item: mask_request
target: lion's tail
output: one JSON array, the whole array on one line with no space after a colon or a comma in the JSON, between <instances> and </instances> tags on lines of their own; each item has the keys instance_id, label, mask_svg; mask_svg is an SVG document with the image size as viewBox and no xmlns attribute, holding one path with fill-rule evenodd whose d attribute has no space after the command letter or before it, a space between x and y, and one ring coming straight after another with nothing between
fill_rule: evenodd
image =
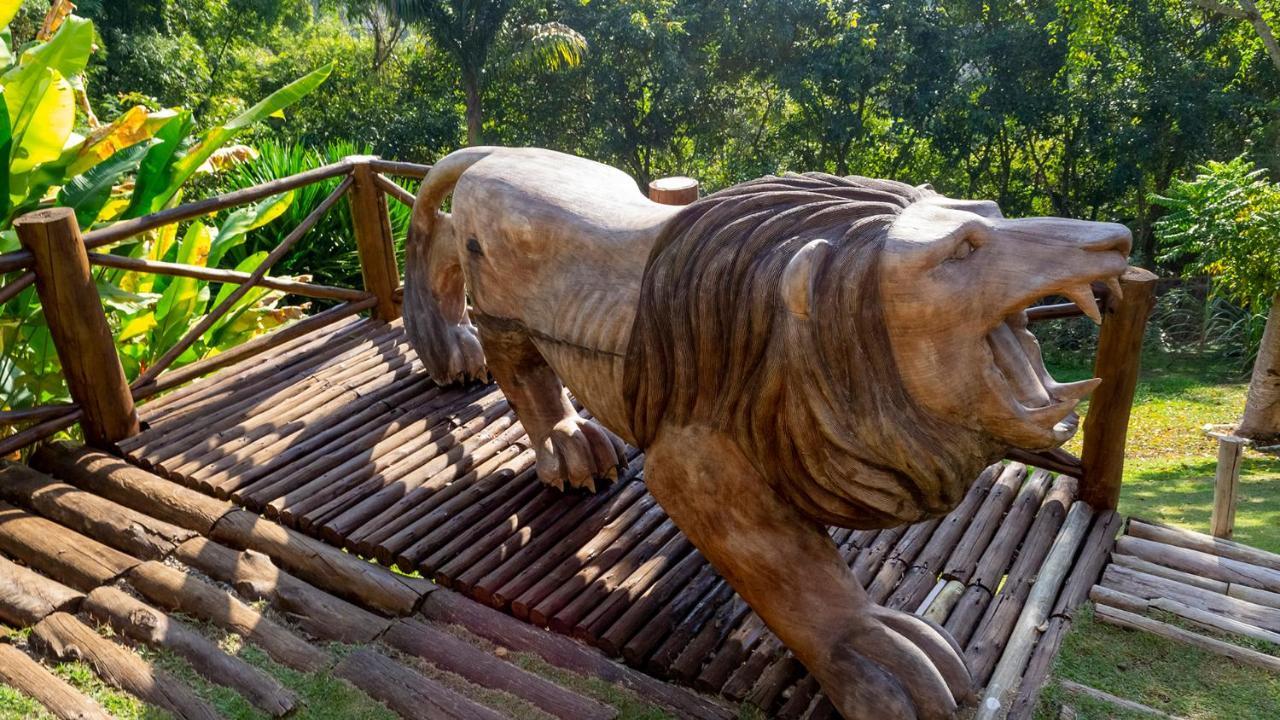
<instances>
[{"instance_id":1,"label":"lion's tail","mask_svg":"<svg viewBox=\"0 0 1280 720\"><path fill-rule=\"evenodd\" d=\"M406 245L404 304L405 329L409 339L430 375L439 383L479 379L484 375L483 354L466 314L465 290L458 253L441 230L440 204L451 192L461 175L470 167L499 149L494 147L472 147L453 152L435 164L423 180L414 205Z\"/></svg>"}]
</instances>

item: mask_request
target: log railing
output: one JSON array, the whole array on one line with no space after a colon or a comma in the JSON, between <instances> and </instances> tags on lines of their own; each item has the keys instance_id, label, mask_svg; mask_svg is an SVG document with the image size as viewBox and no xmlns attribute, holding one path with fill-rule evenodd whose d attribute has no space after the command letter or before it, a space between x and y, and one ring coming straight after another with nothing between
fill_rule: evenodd
<instances>
[{"instance_id":1,"label":"log railing","mask_svg":"<svg viewBox=\"0 0 1280 720\"><path fill-rule=\"evenodd\" d=\"M385 320L398 318L403 297L387 206L388 198L412 207L414 196L387 176L422 179L430 166L357 156L299 174L112 224L81 235L71 211L53 208L26 215L15 224L25 249L0 255L0 274L20 273L0 288L0 304L35 284L74 401L0 412L0 428L28 424L18 433L0 439L0 457L80 422L90 443L108 447L138 430L134 403L364 311ZM1114 508L1118 501L1130 407L1136 385L1142 338L1154 300L1154 275L1132 267L1121 280L1122 295L1114 297L1102 286L1094 288L1104 314L1094 373L1104 381L1093 393L1084 423L1083 453L1078 458L1062 448L1047 452L1011 451L1009 458L1081 478L1081 497L1097 508ZM333 178L342 178L337 187L251 272L202 267L90 252L160 228L257 201ZM90 276L91 266L198 279L238 286L134 381L128 385ZM300 296L341 302L329 309L215 355L178 368L171 366L252 288L265 288ZM320 219L344 197L350 201L353 237L360 257L364 289L343 288L266 275L271 268L297 245ZM1030 323L1083 315L1072 302L1028 309Z\"/></svg>"},{"instance_id":2,"label":"log railing","mask_svg":"<svg viewBox=\"0 0 1280 720\"><path fill-rule=\"evenodd\" d=\"M24 215L14 224L24 249L0 255L0 275L19 273L0 285L0 304L7 302L34 285L73 401L0 411L0 428L26 427L0 440L1 457L80 422L88 443L107 448L139 430L134 403L362 312L387 320L398 318L402 294L386 197L411 206L414 196L387 176L422 179L430 166L357 156L305 172L116 223L81 234L73 212L65 208L49 208ZM146 232L258 201L339 177L338 186L250 272L165 262L92 251L129 240ZM157 275L189 278L237 286L131 383L127 382L92 275L93 266ZM345 198L351 203L352 233L361 263L364 289L346 288L268 276L268 271L298 245L332 207ZM204 359L174 369L177 359L214 327L254 287L310 298L339 302L335 306Z\"/></svg>"}]
</instances>

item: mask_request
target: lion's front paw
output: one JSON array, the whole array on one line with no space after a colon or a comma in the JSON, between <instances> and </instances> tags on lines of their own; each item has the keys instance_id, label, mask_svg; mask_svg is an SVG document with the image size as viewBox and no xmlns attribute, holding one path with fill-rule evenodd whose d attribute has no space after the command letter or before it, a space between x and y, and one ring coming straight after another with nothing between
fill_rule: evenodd
<instances>
[{"instance_id":1,"label":"lion's front paw","mask_svg":"<svg viewBox=\"0 0 1280 720\"><path fill-rule=\"evenodd\" d=\"M574 415L558 422L552 429L548 437L535 448L537 476L544 483L562 490L567 486L595 491L595 479L612 480L627 466L623 443L617 436L594 421Z\"/></svg>"},{"instance_id":2,"label":"lion's front paw","mask_svg":"<svg viewBox=\"0 0 1280 720\"><path fill-rule=\"evenodd\" d=\"M841 687L829 688L828 693L848 720L890 718L941 720L953 717L958 707L972 702L975 696L971 678L960 649L945 631L932 623L915 616L877 606L871 606L856 630L850 633L844 646L834 650L833 657L839 677L834 680Z\"/></svg>"},{"instance_id":3,"label":"lion's front paw","mask_svg":"<svg viewBox=\"0 0 1280 720\"><path fill-rule=\"evenodd\" d=\"M488 375L484 353L475 327L469 323L449 327L443 346L448 351L448 365L446 376L438 381L442 384L475 381L488 381Z\"/></svg>"}]
</instances>

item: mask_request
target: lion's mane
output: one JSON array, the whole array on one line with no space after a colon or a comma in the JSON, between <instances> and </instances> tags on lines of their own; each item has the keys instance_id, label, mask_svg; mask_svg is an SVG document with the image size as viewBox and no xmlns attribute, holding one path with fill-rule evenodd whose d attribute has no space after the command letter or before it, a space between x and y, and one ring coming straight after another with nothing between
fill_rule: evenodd
<instances>
[{"instance_id":1,"label":"lion's mane","mask_svg":"<svg viewBox=\"0 0 1280 720\"><path fill-rule=\"evenodd\" d=\"M882 527L939 515L954 507L983 467L1004 450L975 428L955 426L925 412L905 390L892 355L878 291L879 263L889 225L906 207L934 191L891 181L811 173L757 179L710 195L685 208L664 228L647 261L626 363L626 395L631 405L632 433L642 448L652 442L663 425L705 424L730 433L775 490L815 520L850 527ZM813 239L829 240L833 248L815 272L813 309L808 317L795 316L780 299L781 279L791 257Z\"/></svg>"}]
</instances>

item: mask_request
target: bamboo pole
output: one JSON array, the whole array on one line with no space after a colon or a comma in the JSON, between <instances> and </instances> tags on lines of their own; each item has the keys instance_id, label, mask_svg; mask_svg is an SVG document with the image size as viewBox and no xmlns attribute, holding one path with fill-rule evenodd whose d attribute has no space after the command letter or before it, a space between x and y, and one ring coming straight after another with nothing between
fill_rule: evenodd
<instances>
[{"instance_id":1,"label":"bamboo pole","mask_svg":"<svg viewBox=\"0 0 1280 720\"><path fill-rule=\"evenodd\" d=\"M1156 277L1147 270L1130 267L1119 280L1124 298L1110 298L1104 311L1104 321L1100 332L1094 374L1103 380L1092 394L1088 412L1084 421L1084 434L1081 461L1084 471L1080 498L1097 510L1114 509L1119 501L1129 420L1140 364L1141 349L1147 321L1155 300Z\"/></svg>"},{"instance_id":2,"label":"bamboo pole","mask_svg":"<svg viewBox=\"0 0 1280 720\"><path fill-rule=\"evenodd\" d=\"M1077 501L1071 508L1060 532L1041 569L1004 652L992 675L975 716L975 720L992 720L1000 716L1000 710L1011 702L1009 694L1016 691L1035 644L1047 619L1079 547L1089 527L1092 511L1087 503Z\"/></svg>"},{"instance_id":3,"label":"bamboo pole","mask_svg":"<svg viewBox=\"0 0 1280 720\"><path fill-rule=\"evenodd\" d=\"M348 158L353 167L352 192L349 198L353 228L358 248L365 288L379 299L374 314L379 319L389 321L400 317L400 309L394 300L394 292L399 286L399 275L386 198L376 181L377 176L372 167L370 156Z\"/></svg>"},{"instance_id":4,"label":"bamboo pole","mask_svg":"<svg viewBox=\"0 0 1280 720\"><path fill-rule=\"evenodd\" d=\"M74 211L68 208L52 208L26 214L13 222L21 243L34 255L37 291L70 393L83 413L82 424L87 442L96 446L110 448L116 442L140 432L138 417L90 269Z\"/></svg>"}]
</instances>

